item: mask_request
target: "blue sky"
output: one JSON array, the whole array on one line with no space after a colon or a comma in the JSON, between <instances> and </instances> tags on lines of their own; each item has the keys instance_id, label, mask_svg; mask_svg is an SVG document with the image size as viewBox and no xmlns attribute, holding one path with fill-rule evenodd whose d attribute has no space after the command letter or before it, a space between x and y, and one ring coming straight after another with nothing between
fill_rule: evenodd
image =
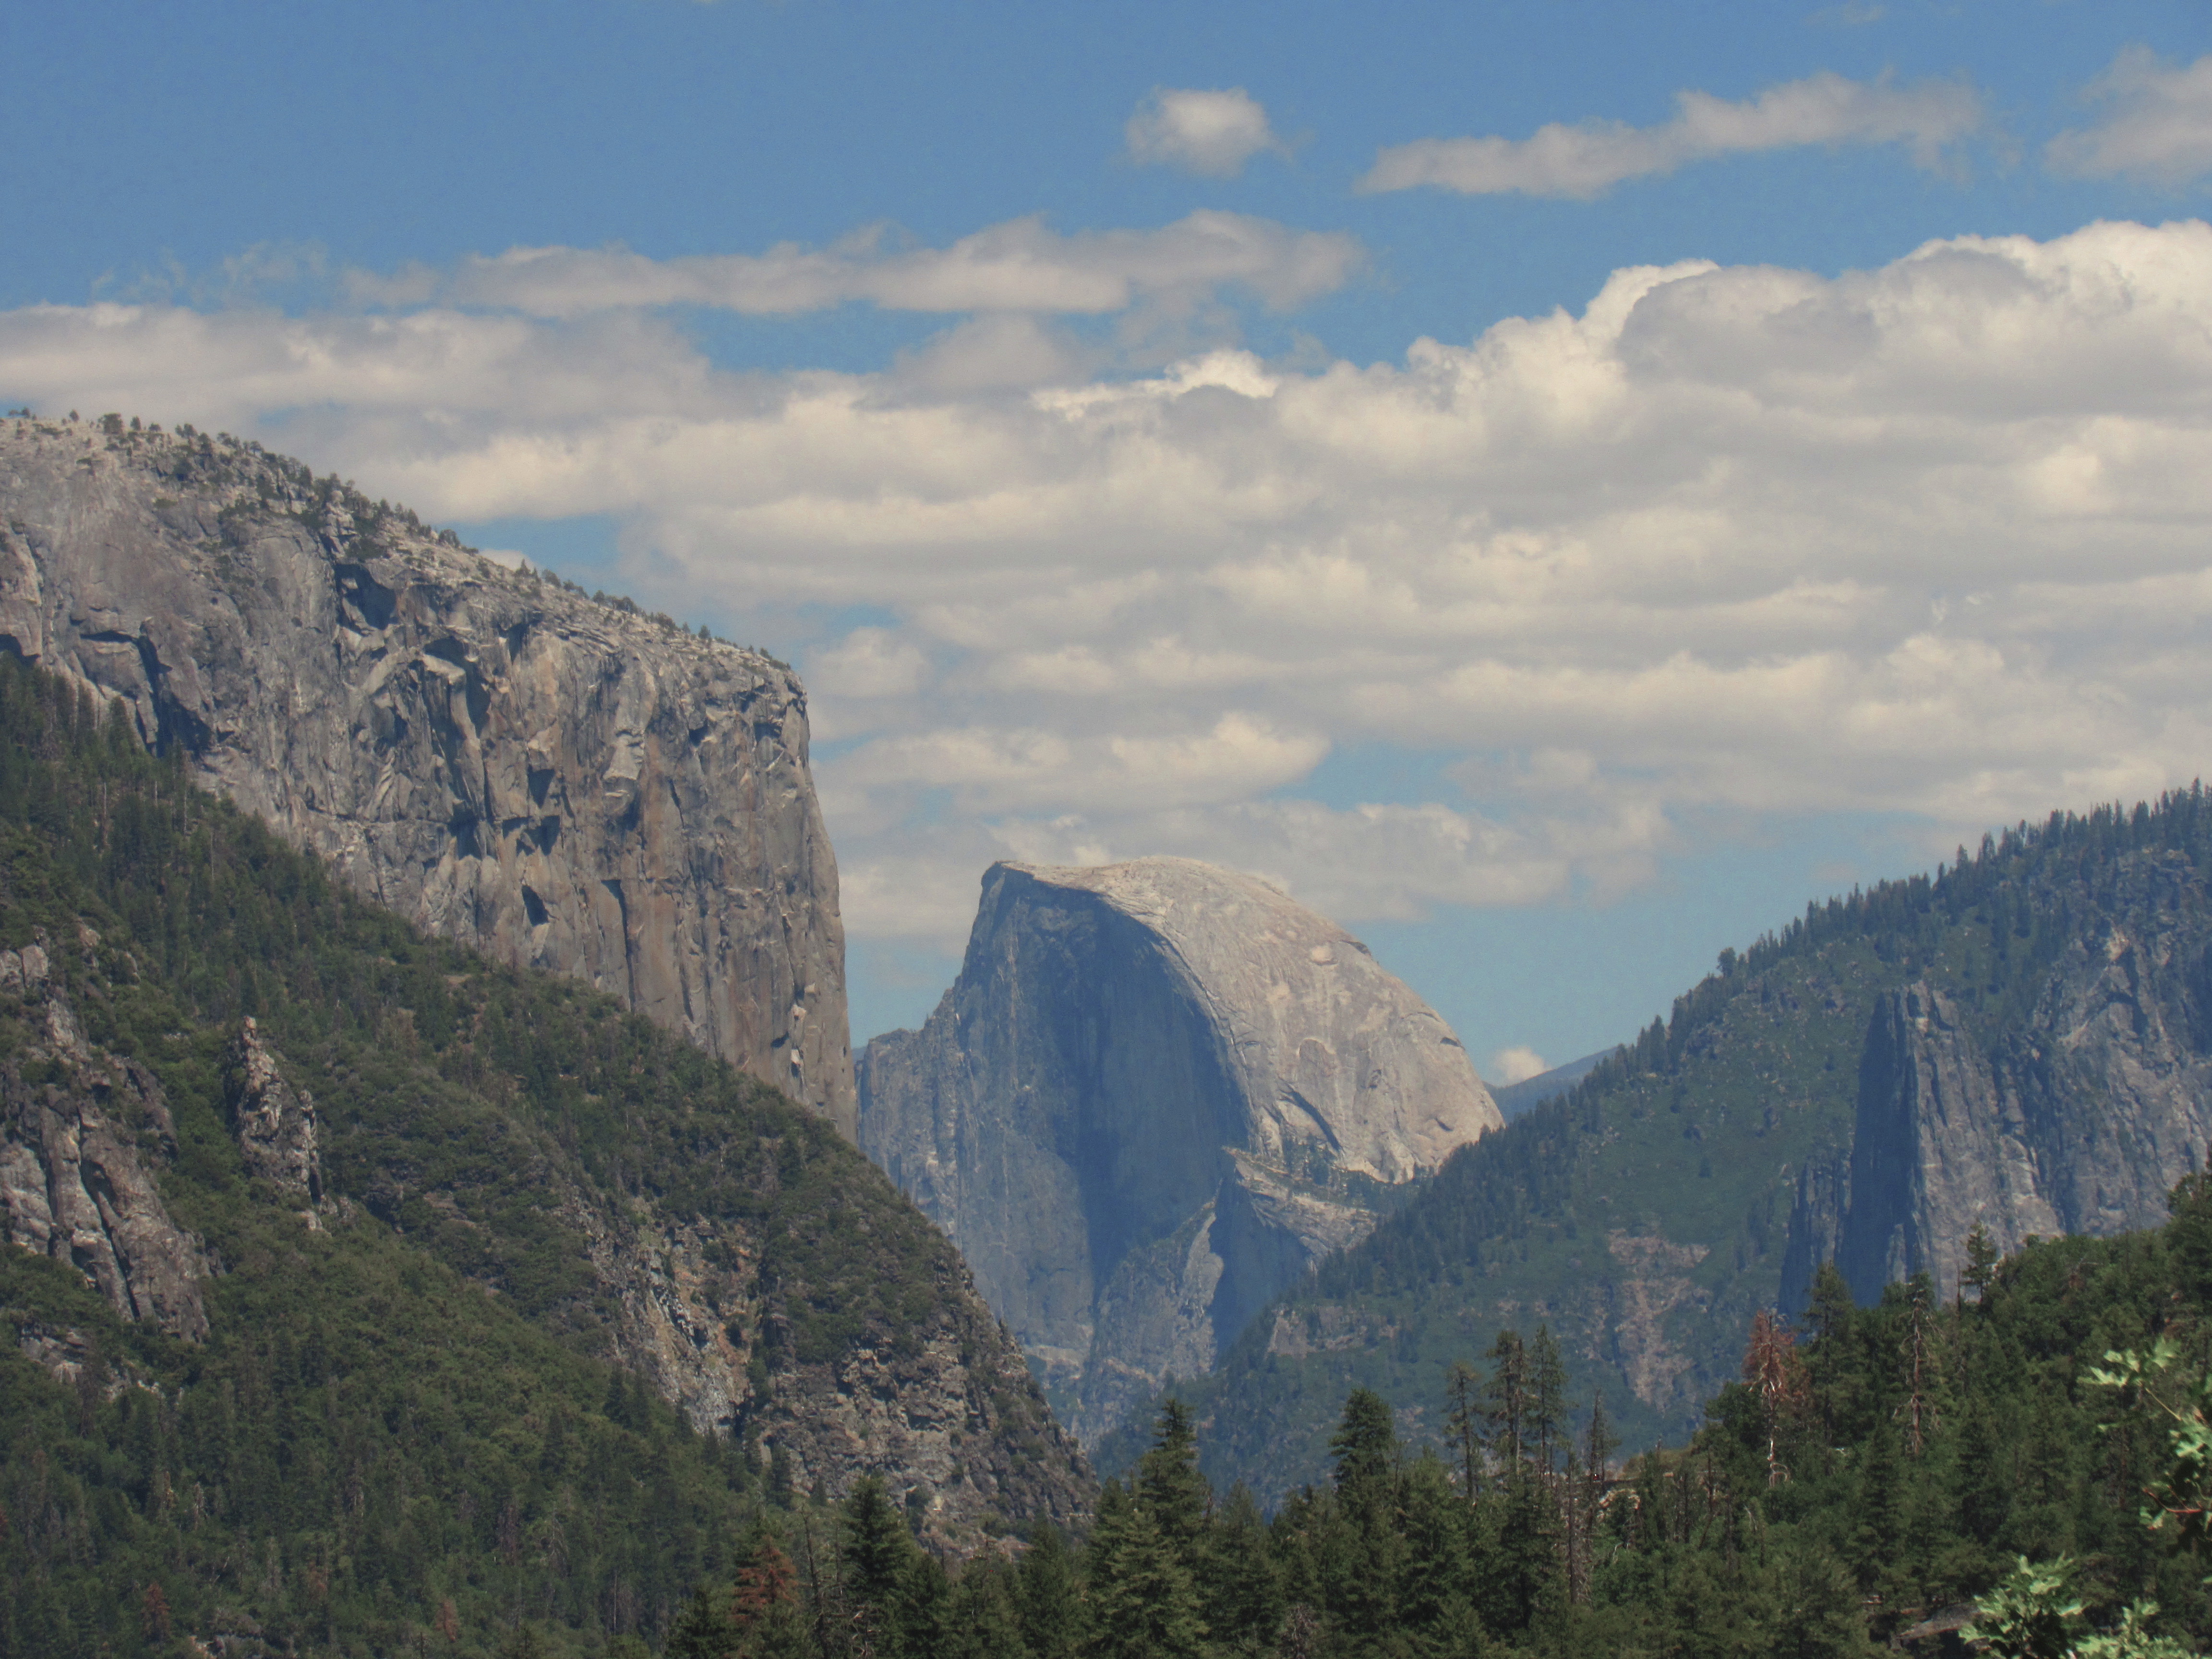
<instances>
[{"instance_id":1,"label":"blue sky","mask_svg":"<svg viewBox=\"0 0 2212 1659\"><path fill-rule=\"evenodd\" d=\"M983 866L1002 855L1082 861L1175 850L1259 869L1366 935L1504 1073L1621 1038L1713 959L1828 890L1920 866L1990 823L2184 781L2205 769L2212 317L2212 24L2201 3L1722 5L913 7L596 0L568 4L14 7L0 22L0 53L27 67L0 112L0 403L110 408L254 434L501 548L775 649L808 675L825 801L846 876L856 1037L921 1016L949 979Z\"/></svg>"}]
</instances>

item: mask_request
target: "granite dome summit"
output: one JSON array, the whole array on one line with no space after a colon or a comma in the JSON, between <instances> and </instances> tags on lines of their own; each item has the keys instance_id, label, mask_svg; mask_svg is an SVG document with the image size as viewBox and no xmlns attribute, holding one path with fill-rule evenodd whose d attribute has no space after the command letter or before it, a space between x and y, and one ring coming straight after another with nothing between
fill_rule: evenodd
<instances>
[{"instance_id":1,"label":"granite dome summit","mask_svg":"<svg viewBox=\"0 0 2212 1659\"><path fill-rule=\"evenodd\" d=\"M1449 1026L1350 934L1261 879L1186 859L1150 858L1091 869L1000 864L989 870L961 975L921 1030L890 1033L870 1042L860 1063L862 1146L960 1245L988 1297L1045 1369L1058 1402L1081 1435L1096 1439L1165 1376L1201 1374L1243 1322L1314 1261L1366 1236L1382 1188L1411 1181L1501 1121L1495 1104Z\"/></svg>"}]
</instances>

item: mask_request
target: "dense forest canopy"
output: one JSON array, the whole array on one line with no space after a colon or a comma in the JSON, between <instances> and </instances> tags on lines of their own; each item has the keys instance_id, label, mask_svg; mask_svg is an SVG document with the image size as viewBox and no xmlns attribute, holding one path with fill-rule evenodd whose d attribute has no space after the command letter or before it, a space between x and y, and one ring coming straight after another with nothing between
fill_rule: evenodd
<instances>
[{"instance_id":1,"label":"dense forest canopy","mask_svg":"<svg viewBox=\"0 0 2212 1659\"><path fill-rule=\"evenodd\" d=\"M769 1523L736 1579L702 1588L668 1651L691 1659L734 1654L962 1656L962 1659L1229 1659L1229 1656L1729 1655L1868 1659L1883 1650L1954 1653L1966 1631L2000 1655L2159 1659L2198 1650L2212 1627L2205 1570L2207 1296L2212 1296L2212 1179L2196 1178L2175 1194L2173 1221L2160 1232L2038 1243L2007 1261L1978 1255L1967 1292L1944 1304L1920 1277L1861 1309L1832 1269L1821 1276L1802 1330L1768 1317L1690 1443L1618 1462L1602 1407L1577 1409L1549 1332L1507 1332L1451 1373L1444 1410L1450 1444L1409 1450L1380 1396L1356 1389L1342 1405L1330 1437L1330 1474L1267 1515L1243 1486L1218 1492L1199 1471L1198 1425L1181 1401L1166 1402L1127 1480L1108 1483L1090 1537L1077 1547L1044 1529L1012 1562L987 1554L951 1572L915 1548L878 1491L859 1492L841 1516L842 1557L793 1569L805 1533Z\"/></svg>"},{"instance_id":2,"label":"dense forest canopy","mask_svg":"<svg viewBox=\"0 0 2212 1659\"><path fill-rule=\"evenodd\" d=\"M214 1258L204 1344L120 1316L73 1266L0 1243L0 1652L11 1656L168 1653L222 1635L222 1652L486 1653L524 1622L550 1652L599 1653L619 1637L660 1643L702 1577L727 1571L753 1518L820 1508L762 1430L802 1369L860 1344L894 1358L934 1327L962 1271L951 1246L823 1121L574 982L495 966L369 905L254 821L195 788L74 690L0 655L0 951L45 940L55 981L95 1051L130 1056L157 1075L175 1121L173 1152L137 1124L170 1212ZM703 1435L607 1354L607 1311L574 1218L550 1200L552 1190L726 1218L757 1243L760 1305L726 1312L755 1357L755 1416ZM331 1204L316 1228L246 1170L223 1111L222 1055L249 1013L317 1101ZM46 1007L24 987L0 990L0 1072L11 1133L37 1142L40 1103L64 1075L45 1046ZM1054 1465L1051 1424L1033 1388L986 1400L965 1455L1006 1464L1006 1491Z\"/></svg>"}]
</instances>

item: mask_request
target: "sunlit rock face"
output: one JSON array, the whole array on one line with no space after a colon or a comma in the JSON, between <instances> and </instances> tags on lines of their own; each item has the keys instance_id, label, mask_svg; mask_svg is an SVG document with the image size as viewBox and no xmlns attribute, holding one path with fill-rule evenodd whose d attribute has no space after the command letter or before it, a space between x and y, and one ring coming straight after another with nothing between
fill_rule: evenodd
<instances>
[{"instance_id":1,"label":"sunlit rock face","mask_svg":"<svg viewBox=\"0 0 2212 1659\"><path fill-rule=\"evenodd\" d=\"M966 1256L984 1293L1042 1369L1056 1407L1092 1443L1169 1376L1201 1374L1244 1322L1315 1261L1370 1231L1389 1190L1436 1168L1454 1148L1501 1124L1497 1108L1449 1026L1344 930L1259 879L1188 860L1158 858L1083 870L1000 864L988 872L961 975L922 1030L877 1037L860 1062L861 1146L949 1232Z\"/></svg>"},{"instance_id":2,"label":"sunlit rock face","mask_svg":"<svg viewBox=\"0 0 2212 1659\"><path fill-rule=\"evenodd\" d=\"M0 647L125 703L141 738L185 756L192 775L329 860L369 897L500 959L580 977L821 1110L852 1133L854 1107L836 866L811 780L805 694L793 672L775 660L488 560L286 459L226 440L100 429L86 422L0 421Z\"/></svg>"}]
</instances>

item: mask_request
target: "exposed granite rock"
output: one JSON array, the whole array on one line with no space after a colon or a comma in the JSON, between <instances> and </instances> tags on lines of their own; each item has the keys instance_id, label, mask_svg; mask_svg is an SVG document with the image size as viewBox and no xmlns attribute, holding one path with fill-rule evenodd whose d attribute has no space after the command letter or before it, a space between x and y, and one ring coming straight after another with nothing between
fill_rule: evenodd
<instances>
[{"instance_id":1,"label":"exposed granite rock","mask_svg":"<svg viewBox=\"0 0 2212 1659\"><path fill-rule=\"evenodd\" d=\"M580 976L825 1113L852 1134L854 1099L835 864L810 779L804 691L782 664L475 556L396 512L249 445L155 433L105 434L87 424L0 421L0 647L123 702L146 742L186 754L193 775L325 857L366 895L498 958Z\"/></svg>"},{"instance_id":2,"label":"exposed granite rock","mask_svg":"<svg viewBox=\"0 0 2212 1659\"><path fill-rule=\"evenodd\" d=\"M1955 1294L1969 1235L1978 1224L2001 1253L2033 1236L2106 1235L2160 1224L2172 1184L2202 1164L2212 1139L2212 905L2190 860L2175 852L2126 854L2095 886L2050 896L2069 908L2069 943L2046 974L2029 1018L2019 1026L1980 1025L1923 980L1884 994L1875 1007L1863 1055L1854 1134L1849 1153L1801 1172L1784 1273L1785 1299L1801 1297L1817 1262L1833 1258L1860 1297L1877 1297L1883 1285L1925 1269L1943 1297Z\"/></svg>"},{"instance_id":3,"label":"exposed granite rock","mask_svg":"<svg viewBox=\"0 0 2212 1659\"><path fill-rule=\"evenodd\" d=\"M556 1199L561 1222L583 1237L599 1284L592 1302L607 1321L608 1352L678 1407L699 1433L721 1433L785 1460L794 1486L842 1498L863 1474L880 1475L902 1506L913 1498L930 1537L957 1549L970 1546L990 1516L1080 1525L1096 1493L1083 1454L1056 1422L1009 1334L994 1317L964 1268L949 1261L922 1323L894 1345L862 1343L823 1363L799 1359L761 1273L758 1244L739 1228L699 1220L675 1222L651 1206L611 1206L548 1160L537 1183Z\"/></svg>"},{"instance_id":4,"label":"exposed granite rock","mask_svg":"<svg viewBox=\"0 0 2212 1659\"><path fill-rule=\"evenodd\" d=\"M0 998L20 999L43 1029L43 1037L0 1062L0 1233L11 1243L77 1266L123 1316L152 1321L171 1334L197 1340L209 1329L200 1283L211 1271L198 1240L175 1224L161 1202L151 1168L175 1152L173 1124L160 1085L143 1066L88 1045L68 995L47 976L45 949L36 945L0 956Z\"/></svg>"},{"instance_id":5,"label":"exposed granite rock","mask_svg":"<svg viewBox=\"0 0 2212 1659\"><path fill-rule=\"evenodd\" d=\"M317 1117L312 1096L288 1083L259 1034L255 1019L245 1018L240 1033L224 1058L223 1078L225 1104L249 1175L268 1180L293 1200L312 1207L322 1202L323 1192Z\"/></svg>"},{"instance_id":6,"label":"exposed granite rock","mask_svg":"<svg viewBox=\"0 0 2212 1659\"><path fill-rule=\"evenodd\" d=\"M985 1293L1044 1372L1056 1404L1084 1439L1095 1442L1168 1376L1202 1373L1227 1340L1316 1260L1366 1236L1386 1190L1437 1167L1452 1149L1500 1123L1496 1108L1449 1028L1349 934L1260 880L1184 859L1149 859L1092 870L1000 865L990 870L960 976L922 1030L878 1037L861 1057L861 1145L959 1244Z\"/></svg>"}]
</instances>

